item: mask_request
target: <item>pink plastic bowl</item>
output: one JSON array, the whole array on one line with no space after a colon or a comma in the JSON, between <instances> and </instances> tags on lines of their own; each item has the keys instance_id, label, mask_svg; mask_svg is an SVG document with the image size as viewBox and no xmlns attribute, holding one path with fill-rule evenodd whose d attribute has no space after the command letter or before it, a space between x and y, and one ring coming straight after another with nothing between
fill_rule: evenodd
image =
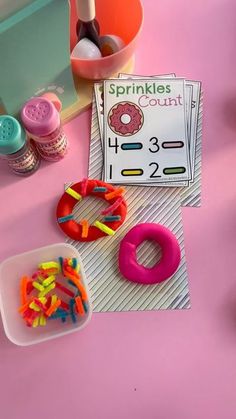
<instances>
[{"instance_id":1,"label":"pink plastic bowl","mask_svg":"<svg viewBox=\"0 0 236 419\"><path fill-rule=\"evenodd\" d=\"M76 75L83 78L96 80L110 77L126 65L133 55L135 51L138 36L141 30L143 19L143 10L140 0L96 0L96 17L100 25L100 35L111 34L120 36L125 43L125 47L123 49L112 55L93 60L85 59L71 58L72 71ZM71 51L72 51L77 42L75 27L76 29L77 16L75 2L71 0Z\"/></svg>"}]
</instances>

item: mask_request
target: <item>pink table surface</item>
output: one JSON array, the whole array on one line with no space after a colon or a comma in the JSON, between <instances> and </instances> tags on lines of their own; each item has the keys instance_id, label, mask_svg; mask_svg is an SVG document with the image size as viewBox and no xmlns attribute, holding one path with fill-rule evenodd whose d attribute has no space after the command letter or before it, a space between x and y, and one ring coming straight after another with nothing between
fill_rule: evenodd
<instances>
[{"instance_id":1,"label":"pink table surface","mask_svg":"<svg viewBox=\"0 0 236 419\"><path fill-rule=\"evenodd\" d=\"M21 348L9 343L0 327L0 414L3 419L81 418L112 419L129 418L166 419L236 419L236 282L235 266L236 252L236 195L235 191L236 171L236 80L235 76L236 6L235 0L162 1L144 0L145 22L136 57L136 73L153 74L175 72L188 78L202 80L205 93L204 108L202 209L184 208L182 212L192 306L191 310L100 314L94 315L89 327L79 333L28 348ZM90 119L90 110L65 127L72 148L67 158L59 164L44 164L32 178L22 179L7 173L5 166L0 166L1 204L0 233L1 247L0 256L1 260L11 255L47 244L65 240L55 223L54 210L65 180L78 180L85 175L87 166Z\"/></svg>"}]
</instances>

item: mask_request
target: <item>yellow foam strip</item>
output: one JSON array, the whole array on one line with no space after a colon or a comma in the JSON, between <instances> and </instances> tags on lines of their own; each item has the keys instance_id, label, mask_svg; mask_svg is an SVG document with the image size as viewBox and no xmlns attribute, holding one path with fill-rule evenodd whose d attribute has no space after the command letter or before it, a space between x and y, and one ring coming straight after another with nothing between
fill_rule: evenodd
<instances>
[{"instance_id":1,"label":"yellow foam strip","mask_svg":"<svg viewBox=\"0 0 236 419\"><path fill-rule=\"evenodd\" d=\"M40 312L41 311L40 307L36 306L38 305L34 303L36 302L32 302L29 306L30 308L37 312Z\"/></svg>"},{"instance_id":2,"label":"yellow foam strip","mask_svg":"<svg viewBox=\"0 0 236 419\"><path fill-rule=\"evenodd\" d=\"M41 297L39 298L38 298L41 303L44 304L47 302L47 298L45 297Z\"/></svg>"},{"instance_id":3,"label":"yellow foam strip","mask_svg":"<svg viewBox=\"0 0 236 419\"><path fill-rule=\"evenodd\" d=\"M33 322L33 327L35 327L33 328L38 327L39 323L39 316L35 318Z\"/></svg>"},{"instance_id":4,"label":"yellow foam strip","mask_svg":"<svg viewBox=\"0 0 236 419\"><path fill-rule=\"evenodd\" d=\"M44 289L44 287L40 284L35 281L32 283L32 284L34 288L35 288L40 291L43 291Z\"/></svg>"},{"instance_id":5,"label":"yellow foam strip","mask_svg":"<svg viewBox=\"0 0 236 419\"><path fill-rule=\"evenodd\" d=\"M42 313L39 318L39 325L41 326L45 326L46 324L46 319L44 315Z\"/></svg>"},{"instance_id":6,"label":"yellow foam strip","mask_svg":"<svg viewBox=\"0 0 236 419\"><path fill-rule=\"evenodd\" d=\"M53 306L56 302L58 298L57 299L57 295L52 295L51 300L51 306Z\"/></svg>"},{"instance_id":7,"label":"yellow foam strip","mask_svg":"<svg viewBox=\"0 0 236 419\"><path fill-rule=\"evenodd\" d=\"M47 278L43 280L42 285L45 287L49 285L53 282L55 281L55 277L56 276L52 275Z\"/></svg>"},{"instance_id":8,"label":"yellow foam strip","mask_svg":"<svg viewBox=\"0 0 236 419\"><path fill-rule=\"evenodd\" d=\"M54 281L53 283L52 283L42 291L40 292L38 296L39 298L43 297L49 292L53 289L54 289L56 285Z\"/></svg>"},{"instance_id":9,"label":"yellow foam strip","mask_svg":"<svg viewBox=\"0 0 236 419\"><path fill-rule=\"evenodd\" d=\"M58 271L60 270L60 266L58 262L53 261L49 261L51 262L47 262L41 263L37 266L41 269L50 269L54 268L58 270Z\"/></svg>"},{"instance_id":10,"label":"yellow foam strip","mask_svg":"<svg viewBox=\"0 0 236 419\"><path fill-rule=\"evenodd\" d=\"M102 231L108 235L109 235L113 236L115 233L116 232L104 224L98 221L95 221L94 226L95 226Z\"/></svg>"},{"instance_id":11,"label":"yellow foam strip","mask_svg":"<svg viewBox=\"0 0 236 419\"><path fill-rule=\"evenodd\" d=\"M82 196L71 188L69 188L71 187L67 188L65 192L77 200L83 199L82 198Z\"/></svg>"}]
</instances>

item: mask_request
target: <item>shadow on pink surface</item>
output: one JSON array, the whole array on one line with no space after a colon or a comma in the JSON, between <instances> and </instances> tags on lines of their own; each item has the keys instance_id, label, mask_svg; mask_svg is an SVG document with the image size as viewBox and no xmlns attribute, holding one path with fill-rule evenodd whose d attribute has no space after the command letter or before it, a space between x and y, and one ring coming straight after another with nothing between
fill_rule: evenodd
<instances>
[{"instance_id":1,"label":"shadow on pink surface","mask_svg":"<svg viewBox=\"0 0 236 419\"><path fill-rule=\"evenodd\" d=\"M41 159L39 168L38 168L37 172L36 172L29 176L20 176L15 174L9 169L6 161L4 160L0 160L0 184L1 190L6 187L15 183L19 183L21 181L25 179L30 179L35 178L35 176L43 170L47 169L48 171L48 167L52 165L58 165L63 164L63 160L61 160L57 162L51 162Z\"/></svg>"},{"instance_id":2,"label":"shadow on pink surface","mask_svg":"<svg viewBox=\"0 0 236 419\"><path fill-rule=\"evenodd\" d=\"M236 344L236 332L235 334L236 328L236 284L230 284L227 290L222 298L217 311L218 315L218 320L220 327L221 335L223 339L232 343ZM222 278L223 281L226 278Z\"/></svg>"},{"instance_id":3,"label":"shadow on pink surface","mask_svg":"<svg viewBox=\"0 0 236 419\"><path fill-rule=\"evenodd\" d=\"M52 243L65 241L65 237L61 232L57 225L56 214L57 198L45 199L44 202L35 204L24 209L24 216L21 211L18 214L17 206L11 215L11 228L9 228L9 222L2 223L1 230L2 237L7 237L8 239L4 246L1 246L1 258L0 262L6 258L27 251ZM27 222L22 222L22 219L27 220Z\"/></svg>"},{"instance_id":4,"label":"shadow on pink surface","mask_svg":"<svg viewBox=\"0 0 236 419\"><path fill-rule=\"evenodd\" d=\"M236 95L231 97L230 97L227 99L223 105L223 116L228 127L232 129L234 131L236 131Z\"/></svg>"}]
</instances>

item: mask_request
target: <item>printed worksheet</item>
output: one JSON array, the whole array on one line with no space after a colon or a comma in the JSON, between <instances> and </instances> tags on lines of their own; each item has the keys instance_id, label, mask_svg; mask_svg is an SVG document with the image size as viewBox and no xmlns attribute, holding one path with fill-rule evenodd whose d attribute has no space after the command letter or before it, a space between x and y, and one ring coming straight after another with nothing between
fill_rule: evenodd
<instances>
[{"instance_id":1,"label":"printed worksheet","mask_svg":"<svg viewBox=\"0 0 236 419\"><path fill-rule=\"evenodd\" d=\"M200 99L201 87L201 82L199 81L187 81L186 85L192 87L191 113L191 119L190 140L190 156L191 176L191 180L189 181L194 182L195 164L196 147L197 137L197 129L199 110Z\"/></svg>"},{"instance_id":2,"label":"printed worksheet","mask_svg":"<svg viewBox=\"0 0 236 419\"><path fill-rule=\"evenodd\" d=\"M192 103L193 87L190 82L186 83L185 79L185 93L186 109L187 129L189 148L189 155L193 148L189 146L192 139L193 139L193 135L191 135L192 125L191 127L192 115ZM146 76L136 75L125 73L120 73L118 78L125 79L137 79L160 78L175 78L177 74L173 73L166 74ZM189 186L189 181L184 181L172 182L169 180L164 183L152 182L152 186L160 186L177 187L185 187ZM101 131L103 128L103 111L99 118L99 111L103 106L103 93L101 93L102 97L100 100L100 107L101 108L97 107L99 120L101 120L102 122L99 122L101 137L103 137L103 131ZM96 101L98 104L99 100L99 92L103 92L103 86L100 85L99 89L94 88L96 93L97 89L97 94L95 93ZM190 165L192 160L190 155ZM191 171L191 181L192 179L192 169Z\"/></svg>"},{"instance_id":3,"label":"printed worksheet","mask_svg":"<svg viewBox=\"0 0 236 419\"><path fill-rule=\"evenodd\" d=\"M186 111L185 86L185 79L155 79L151 78L143 80L124 80L120 79L104 81L104 144L105 160L104 175L105 181L113 183L144 183L176 181L186 181L191 178Z\"/></svg>"},{"instance_id":4,"label":"printed worksheet","mask_svg":"<svg viewBox=\"0 0 236 419\"><path fill-rule=\"evenodd\" d=\"M102 82L98 82L94 84L94 89L96 105L100 135L103 154L104 154L104 140L103 142L104 136L103 128L104 118L104 96L103 92L104 88ZM185 84L186 90L185 89L186 105L187 124L188 140L190 144L191 132L191 119L192 97L192 86ZM163 74L162 75L150 76L132 75L124 73L120 73L118 78L129 79L147 79L151 77L156 78L171 78L176 77L175 73ZM156 186L181 187L185 187L189 185L189 181L185 181L171 182L170 180L164 183L152 182L151 186ZM144 186L150 186L150 184L141 183ZM104 178L104 167L103 169L103 180ZM190 159L191 162L191 156Z\"/></svg>"}]
</instances>

